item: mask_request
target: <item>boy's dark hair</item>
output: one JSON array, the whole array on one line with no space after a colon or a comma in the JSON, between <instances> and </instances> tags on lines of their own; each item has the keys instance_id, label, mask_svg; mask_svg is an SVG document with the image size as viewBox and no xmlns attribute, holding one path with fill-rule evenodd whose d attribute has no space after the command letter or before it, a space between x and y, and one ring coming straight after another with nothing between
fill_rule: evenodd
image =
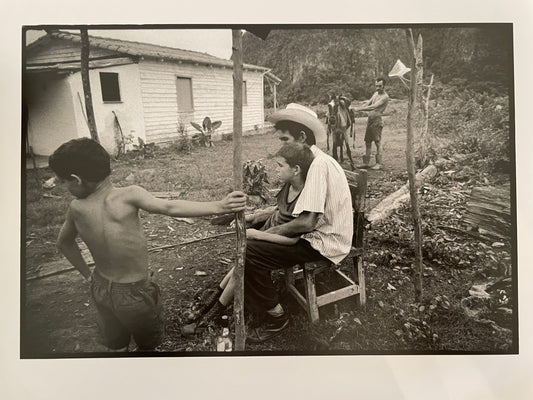
<instances>
[{"instance_id":1,"label":"boy's dark hair","mask_svg":"<svg viewBox=\"0 0 533 400\"><path fill-rule=\"evenodd\" d=\"M71 179L71 174L75 174L85 181L92 182L100 182L110 175L110 157L106 150L97 142L88 138L72 139L58 147L49 158L49 165L56 175L63 179Z\"/></svg>"},{"instance_id":2,"label":"boy's dark hair","mask_svg":"<svg viewBox=\"0 0 533 400\"><path fill-rule=\"evenodd\" d=\"M377 79L374 81L379 82L381 81L383 84L384 87L386 85L386 81L384 77L380 76L382 77L375 78Z\"/></svg>"},{"instance_id":3,"label":"boy's dark hair","mask_svg":"<svg viewBox=\"0 0 533 400\"><path fill-rule=\"evenodd\" d=\"M294 167L297 165L300 166L302 177L305 181L309 169L314 157L312 152L309 147L303 144L299 143L287 143L280 148L274 156L283 157L289 166Z\"/></svg>"},{"instance_id":4,"label":"boy's dark hair","mask_svg":"<svg viewBox=\"0 0 533 400\"><path fill-rule=\"evenodd\" d=\"M316 140L313 131L306 126L297 122L292 121L288 120L282 120L275 123L274 127L276 130L287 131L296 139L300 139L300 132L305 132L306 136L306 143L310 146L316 144Z\"/></svg>"}]
</instances>

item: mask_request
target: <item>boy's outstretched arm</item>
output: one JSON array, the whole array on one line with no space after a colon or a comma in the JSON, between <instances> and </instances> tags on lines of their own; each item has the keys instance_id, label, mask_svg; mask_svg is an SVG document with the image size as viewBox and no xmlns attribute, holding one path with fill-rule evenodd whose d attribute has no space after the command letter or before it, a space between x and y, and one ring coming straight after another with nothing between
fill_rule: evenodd
<instances>
[{"instance_id":1,"label":"boy's outstretched arm","mask_svg":"<svg viewBox=\"0 0 533 400\"><path fill-rule=\"evenodd\" d=\"M162 214L177 217L193 217L217 214L222 214L238 212L244 210L246 203L246 196L243 192L235 191L227 195L221 200L217 201L203 202L180 200L165 200L156 198L150 193L144 189L138 186L132 186L129 193L128 200L132 205L151 213Z\"/></svg>"},{"instance_id":2,"label":"boy's outstretched arm","mask_svg":"<svg viewBox=\"0 0 533 400\"><path fill-rule=\"evenodd\" d=\"M87 280L90 278L91 272L87 264L83 258L80 250L75 240L78 234L77 230L73 221L70 208L69 209L65 221L60 231L57 241L57 247L59 250L69 261Z\"/></svg>"}]
</instances>

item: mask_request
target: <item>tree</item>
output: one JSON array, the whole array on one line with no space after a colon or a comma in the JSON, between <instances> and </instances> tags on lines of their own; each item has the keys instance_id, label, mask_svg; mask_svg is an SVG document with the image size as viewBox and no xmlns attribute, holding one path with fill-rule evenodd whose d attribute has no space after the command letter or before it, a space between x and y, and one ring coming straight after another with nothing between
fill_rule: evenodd
<instances>
[{"instance_id":1,"label":"tree","mask_svg":"<svg viewBox=\"0 0 533 400\"><path fill-rule=\"evenodd\" d=\"M86 28L80 28L81 36L81 73L84 95L86 112L87 116L87 121L91 137L95 141L99 142L93 107L89 76L89 40L87 30Z\"/></svg>"}]
</instances>

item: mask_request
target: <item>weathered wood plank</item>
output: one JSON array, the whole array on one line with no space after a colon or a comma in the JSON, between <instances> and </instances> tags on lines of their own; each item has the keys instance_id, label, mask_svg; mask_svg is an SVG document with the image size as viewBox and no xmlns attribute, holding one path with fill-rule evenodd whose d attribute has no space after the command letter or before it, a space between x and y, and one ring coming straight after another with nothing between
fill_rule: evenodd
<instances>
[{"instance_id":1,"label":"weathered wood plank","mask_svg":"<svg viewBox=\"0 0 533 400\"><path fill-rule=\"evenodd\" d=\"M340 289L332 291L320 296L317 296L317 303L318 307L340 300L358 293L360 291L354 285L350 285Z\"/></svg>"},{"instance_id":2,"label":"weathered wood plank","mask_svg":"<svg viewBox=\"0 0 533 400\"><path fill-rule=\"evenodd\" d=\"M467 211L464 217L464 222L472 228L478 230L481 235L504 239L510 239L512 226L511 221L510 187L506 186L500 187L488 186L486 187L477 187L473 188L467 206Z\"/></svg>"}]
</instances>

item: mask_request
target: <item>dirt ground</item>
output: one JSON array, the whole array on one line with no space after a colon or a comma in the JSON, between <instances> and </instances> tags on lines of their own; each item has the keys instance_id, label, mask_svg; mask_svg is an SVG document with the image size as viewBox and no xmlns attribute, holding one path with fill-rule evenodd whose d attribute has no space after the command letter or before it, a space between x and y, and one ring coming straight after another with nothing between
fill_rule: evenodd
<instances>
[{"instance_id":1,"label":"dirt ground","mask_svg":"<svg viewBox=\"0 0 533 400\"><path fill-rule=\"evenodd\" d=\"M438 310L442 305L443 313L434 322L433 330L415 339L405 324L423 329L425 321L431 322L432 314L426 314L414 303L412 276L410 272L409 243L403 240L402 232L394 234L398 240L393 243L387 235L400 225L399 219L409 217L406 209L392 216L388 225L367 232L366 257L368 305L366 311L354 309L353 300L346 300L335 306L329 306L321 310L321 324L312 327L304 311L288 296L281 299L292 315L290 328L281 335L261 345L248 344L246 350L253 353L291 354L386 353L426 351L460 351L505 352L513 348L513 339L507 330L502 334L490 326L480 326L468 319L446 311L442 297L456 303L466 296L469 287L479 278L480 266L467 269L441 268L434 262L425 275L426 309ZM87 284L75 270L41 279L28 281L23 289L22 330L23 355L30 357L75 357L106 351L99 343L94 309ZM205 354L214 351L214 340L219 330L210 329L192 337L184 337L179 333L183 319L207 289L214 287L231 266L235 259L234 236L224 236L150 253L150 267L163 293L163 304L165 311L166 337L159 350L163 352L190 352ZM393 192L406 182L405 163L405 130L386 119L384 133L384 170L369 172L369 186L366 209L370 210L380 199ZM193 224L167 217L140 213L150 247L172 244L231 231L229 227L212 225L209 218L197 218ZM39 240L39 235L28 231L28 237L34 242L26 248L27 271L42 263L60 258L49 238ZM266 153L278 147L275 138L268 134L245 138L245 146L261 147ZM356 121L356 149L352 150L356 165L360 164L364 148L363 137L365 118ZM481 266L487 250L471 240L451 238L455 242L481 254L475 261ZM182 157L184 163L204 157L204 153L225 146L231 148L231 143L217 142L212 150L198 149ZM506 247L497 252L498 262L509 255L510 249ZM442 218L450 222L455 218L447 209ZM400 255L398 263L391 265L392 254ZM504 325L512 329L512 321L507 320ZM432 188L433 194L446 189ZM409 307L417 309L410 314Z\"/></svg>"}]
</instances>

